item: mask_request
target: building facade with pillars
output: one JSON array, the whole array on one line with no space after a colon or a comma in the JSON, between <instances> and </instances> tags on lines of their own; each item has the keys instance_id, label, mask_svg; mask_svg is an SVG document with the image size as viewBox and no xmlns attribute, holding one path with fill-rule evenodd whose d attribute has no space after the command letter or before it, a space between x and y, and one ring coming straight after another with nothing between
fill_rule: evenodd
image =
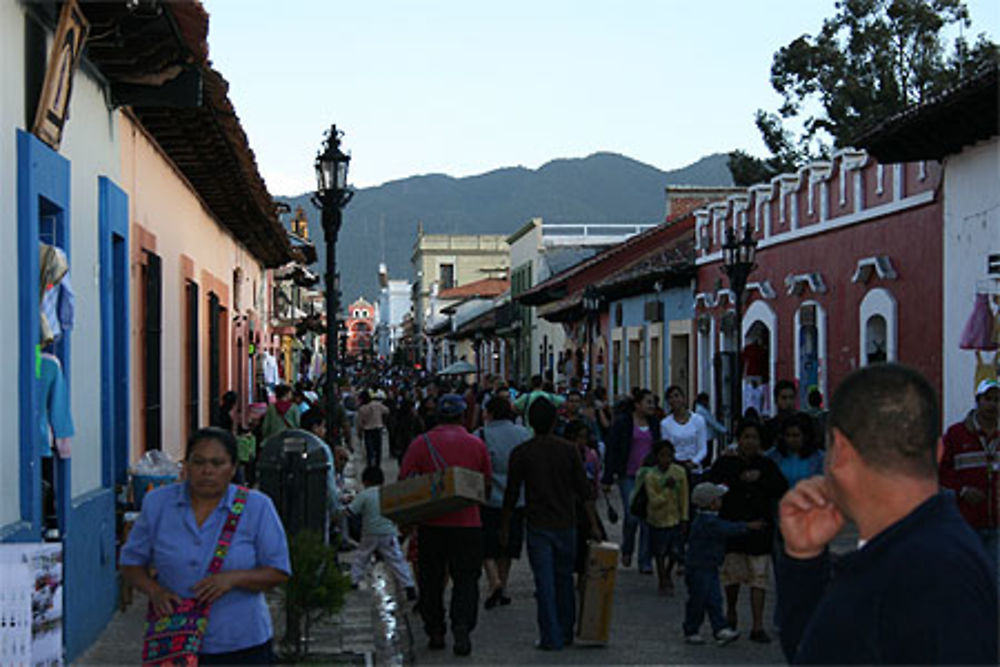
<instances>
[{"instance_id":1,"label":"building facade with pillars","mask_svg":"<svg viewBox=\"0 0 1000 667\"><path fill-rule=\"evenodd\" d=\"M507 276L510 258L505 235L468 235L426 234L420 225L411 258L413 274L412 297L414 325L422 351L423 366L430 371L441 369L440 360L435 358L428 333L435 334L447 330L446 322L439 311L449 300L438 300L438 295L444 291L489 278L502 279Z\"/></svg>"},{"instance_id":2,"label":"building facade with pillars","mask_svg":"<svg viewBox=\"0 0 1000 667\"><path fill-rule=\"evenodd\" d=\"M770 390L777 379L794 380L802 407L811 388L817 388L825 397L850 370L878 361L897 361L916 367L940 390L942 379L941 339L942 335L941 167L935 162L880 164L860 150L841 150L830 161L813 164L696 211L696 320L697 388L710 394L717 416L729 418L735 363L743 364L743 408L754 407L763 414L771 413ZM721 271L723 242L727 228L736 230L738 237L747 223L758 241L757 266L748 279L742 321L736 322L732 294ZM736 327L741 327L745 349L735 351Z\"/></svg>"},{"instance_id":3,"label":"building facade with pillars","mask_svg":"<svg viewBox=\"0 0 1000 667\"><path fill-rule=\"evenodd\" d=\"M530 297L525 299L524 294L556 277L563 276L566 269L579 266L602 251L621 243L630 237L656 226L655 223L620 224L546 224L542 218L533 218L507 239L510 245L511 279L511 295L522 307L520 311L520 324L512 341L514 362L511 369L517 382L527 382L532 375L540 375L553 382L565 381L575 376L574 347L567 344L566 332L561 322L541 316L544 310L529 307L549 302L536 302Z\"/></svg>"}]
</instances>

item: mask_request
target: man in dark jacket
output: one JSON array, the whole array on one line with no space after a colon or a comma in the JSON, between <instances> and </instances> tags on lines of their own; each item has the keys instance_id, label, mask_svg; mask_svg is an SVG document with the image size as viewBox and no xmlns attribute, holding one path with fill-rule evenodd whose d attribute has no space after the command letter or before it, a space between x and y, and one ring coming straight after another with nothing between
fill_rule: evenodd
<instances>
[{"instance_id":1,"label":"man in dark jacket","mask_svg":"<svg viewBox=\"0 0 1000 667\"><path fill-rule=\"evenodd\" d=\"M939 489L937 469L940 423L937 395L924 378L912 370L893 364L878 364L854 372L837 389L831 403L825 475L803 480L781 500L779 512L785 546L777 567L779 616L783 649L792 663L998 664L998 602L996 585L982 543L959 513L953 492ZM858 550L839 559L833 577L827 546L840 531L847 517L856 523L860 537Z\"/></svg>"},{"instance_id":2,"label":"man in dark jacket","mask_svg":"<svg viewBox=\"0 0 1000 667\"><path fill-rule=\"evenodd\" d=\"M534 580L540 637L537 647L546 650L558 650L573 641L576 604L573 580L576 544L577 506L582 505L589 519L592 535L598 535L592 488L575 445L552 434L557 418L556 408L547 398L539 397L529 406L528 417L536 436L513 449L509 457L507 484L503 504L500 535L500 545L507 545L512 514L524 487L527 530L527 549Z\"/></svg>"}]
</instances>

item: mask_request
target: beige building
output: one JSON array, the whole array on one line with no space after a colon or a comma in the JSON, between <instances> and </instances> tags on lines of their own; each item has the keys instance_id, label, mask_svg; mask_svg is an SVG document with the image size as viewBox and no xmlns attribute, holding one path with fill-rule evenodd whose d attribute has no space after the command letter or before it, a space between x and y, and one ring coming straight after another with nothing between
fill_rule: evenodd
<instances>
[{"instance_id":1,"label":"beige building","mask_svg":"<svg viewBox=\"0 0 1000 667\"><path fill-rule=\"evenodd\" d=\"M467 235L425 234L421 225L411 258L414 276L412 291L413 313L417 332L426 333L429 329L443 326L442 315L439 311L439 304L447 305L436 298L440 292L490 278L505 279L509 266L509 247L504 234ZM429 368L433 365L429 358L427 364Z\"/></svg>"}]
</instances>

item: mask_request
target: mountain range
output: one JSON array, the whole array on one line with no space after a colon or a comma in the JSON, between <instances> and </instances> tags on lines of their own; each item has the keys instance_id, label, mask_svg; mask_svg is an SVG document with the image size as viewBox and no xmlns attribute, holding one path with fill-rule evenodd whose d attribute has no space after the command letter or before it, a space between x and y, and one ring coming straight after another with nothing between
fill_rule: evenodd
<instances>
[{"instance_id":1,"label":"mountain range","mask_svg":"<svg viewBox=\"0 0 1000 667\"><path fill-rule=\"evenodd\" d=\"M553 160L534 170L521 167L502 168L478 175L457 178L441 174L418 175L358 190L345 210L337 251L343 301L348 304L361 295L370 301L378 294L378 264L385 261L391 278L411 280L411 256L419 222L426 233L511 234L534 216L551 223L645 223L662 221L665 213L665 186L670 185L732 186L726 154L712 154L678 170L664 171L619 154L603 152L580 158ZM274 197L292 208L303 207L308 217L310 238L316 245L320 261L312 268L321 275L325 262L325 249L319 211L312 205L310 192L294 197Z\"/></svg>"}]
</instances>

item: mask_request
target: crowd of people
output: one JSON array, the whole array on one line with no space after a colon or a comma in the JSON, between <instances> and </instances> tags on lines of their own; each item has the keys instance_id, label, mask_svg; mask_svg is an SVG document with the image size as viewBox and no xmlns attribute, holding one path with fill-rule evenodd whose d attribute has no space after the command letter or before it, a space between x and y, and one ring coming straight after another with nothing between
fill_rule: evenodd
<instances>
[{"instance_id":1,"label":"crowd of people","mask_svg":"<svg viewBox=\"0 0 1000 667\"><path fill-rule=\"evenodd\" d=\"M828 413L814 391L807 410L797 411L795 383L780 381L773 386L775 414L766 418L750 409L728 430L713 416L706 394L690 400L681 386L667 387L663 399L644 387L610 399L601 386L585 392L577 383L558 388L536 376L523 388L488 375L480 386L386 368L329 401L308 387L279 387L257 426L259 442L286 428L307 428L329 444L333 530L355 552L352 579L358 583L375 552L386 562L421 615L430 650L445 649L449 624L455 656L469 655L481 603L486 612L512 602L507 587L513 563L526 551L535 586L539 650L560 650L573 642L588 541L607 541L606 524L622 515L621 566L649 575L668 605L682 576L686 600L680 638L693 645L709 643L700 631L707 614L714 643L727 644L742 636L738 611L741 588L750 590L749 640L767 644L776 630L790 662L997 662L997 519L1000 514L999 387L993 380L978 385L970 415L941 436L938 400L924 378L903 367L885 364L856 371L835 391ZM378 489L386 480L382 468L383 432L402 479L456 465L483 474L486 501L411 526L396 526L378 514ZM352 429L365 453L364 491L355 498L345 496L336 476L352 446ZM149 549L127 548L133 580L159 604L170 597L139 574L150 562ZM848 519L858 527L858 551L836 560L828 548ZM235 452L232 473L252 480L253 456ZM289 571L276 553L266 566L274 581ZM765 600L776 584L777 600L774 618L764 618ZM335 433L325 432L327 410L336 410ZM205 444L189 444L188 461ZM211 465L229 457L212 450Z\"/></svg>"}]
</instances>

